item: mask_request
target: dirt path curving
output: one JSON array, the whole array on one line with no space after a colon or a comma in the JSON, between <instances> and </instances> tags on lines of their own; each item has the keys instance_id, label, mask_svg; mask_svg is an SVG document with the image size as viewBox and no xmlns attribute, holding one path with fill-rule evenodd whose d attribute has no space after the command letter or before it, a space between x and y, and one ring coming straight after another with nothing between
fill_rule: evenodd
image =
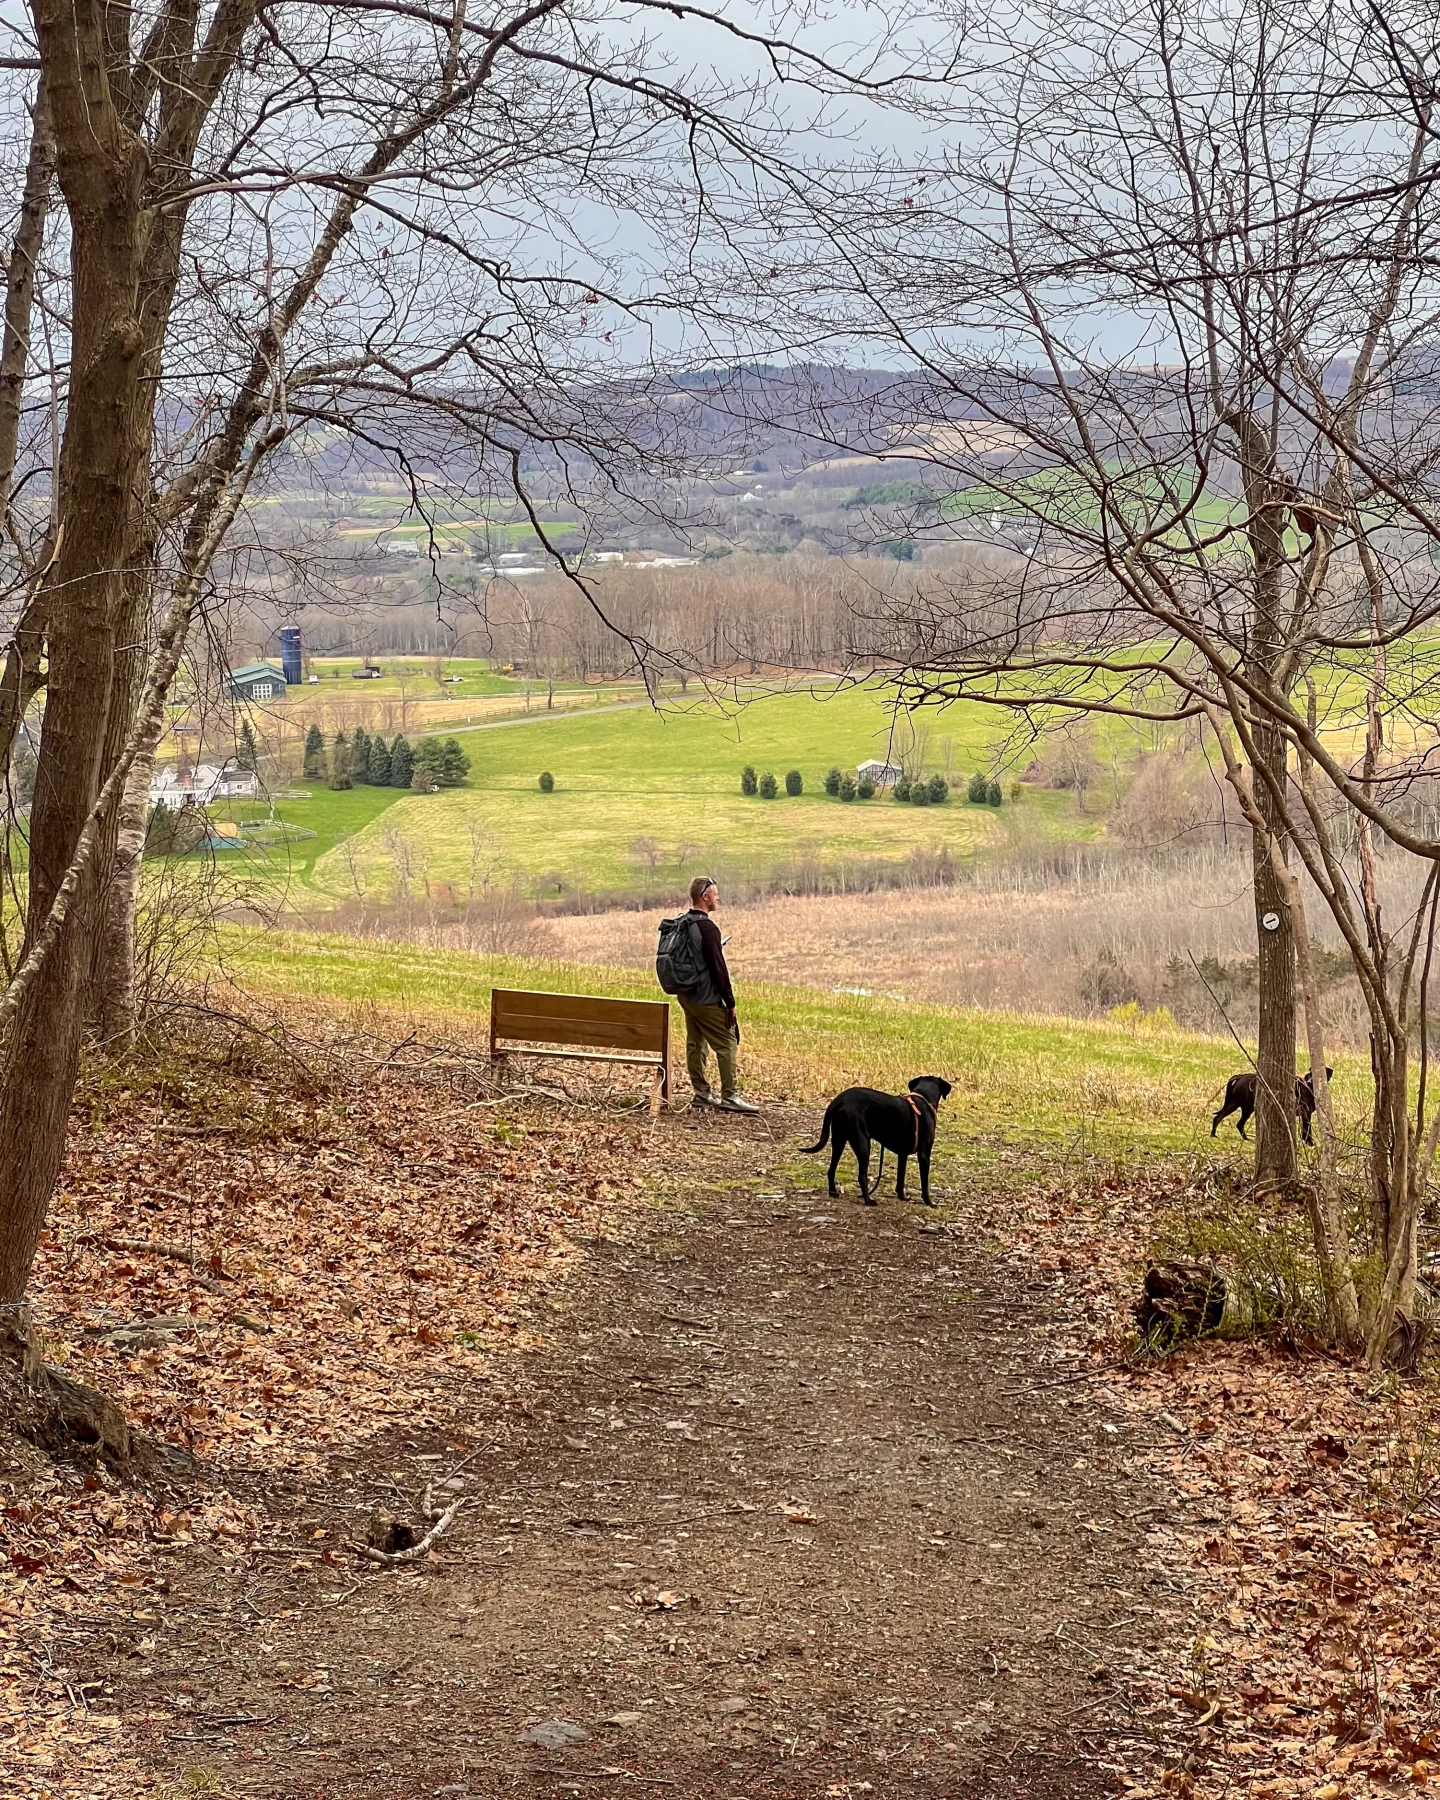
<instances>
[{"instance_id":1,"label":"dirt path curving","mask_svg":"<svg viewBox=\"0 0 1440 1800\"><path fill-rule=\"evenodd\" d=\"M318 1530L361 1532L370 1504L455 1467L458 1432L477 1448L456 1478L472 1498L439 1559L405 1573L283 1563L236 1588L191 1565L166 1599L172 1619L210 1618L202 1634L173 1630L152 1647L143 1679L119 1656L106 1671L132 1720L147 1711L146 1754L165 1771L199 1770L231 1794L314 1800L666 1795L753 1800L860 1794L1085 1800L1114 1790L1100 1749L1131 1658L1145 1659L1160 1599L1143 1567L1142 1532L1158 1498L1126 1483L1124 1422L1096 1415L1074 1370L1039 1367L1053 1291L1023 1291L985 1250L913 1209L824 1200L813 1171L786 1187L786 1118L764 1125L697 1117L665 1122L696 1180L626 1240L592 1244L583 1273L551 1307L544 1350L528 1359L519 1391L499 1404L482 1383L457 1397L456 1418L382 1445L323 1495L295 1496L294 1546Z\"/></svg>"}]
</instances>

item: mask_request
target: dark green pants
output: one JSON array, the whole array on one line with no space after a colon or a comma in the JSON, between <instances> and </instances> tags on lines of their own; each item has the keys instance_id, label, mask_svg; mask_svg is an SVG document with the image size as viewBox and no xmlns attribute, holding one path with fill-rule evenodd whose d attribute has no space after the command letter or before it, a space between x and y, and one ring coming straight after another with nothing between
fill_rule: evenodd
<instances>
[{"instance_id":1,"label":"dark green pants","mask_svg":"<svg viewBox=\"0 0 1440 1800\"><path fill-rule=\"evenodd\" d=\"M737 1039L725 1008L718 1005L698 1005L680 996L680 1002L686 1021L686 1063L691 1086L697 1095L704 1097L711 1093L707 1069L707 1048L714 1051L719 1073L722 1099L730 1099L737 1091L736 1059L737 1055Z\"/></svg>"}]
</instances>

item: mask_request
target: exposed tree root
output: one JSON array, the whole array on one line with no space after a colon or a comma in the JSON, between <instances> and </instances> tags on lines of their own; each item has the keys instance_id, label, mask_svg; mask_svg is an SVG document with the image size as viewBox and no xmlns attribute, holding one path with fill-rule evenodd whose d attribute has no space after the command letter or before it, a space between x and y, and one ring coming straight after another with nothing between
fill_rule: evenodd
<instances>
[{"instance_id":1,"label":"exposed tree root","mask_svg":"<svg viewBox=\"0 0 1440 1800\"><path fill-rule=\"evenodd\" d=\"M122 1412L106 1395L44 1364L36 1338L22 1318L0 1326L0 1422L58 1459L94 1458L119 1471L134 1472L138 1463L149 1461L147 1444L132 1433Z\"/></svg>"}]
</instances>

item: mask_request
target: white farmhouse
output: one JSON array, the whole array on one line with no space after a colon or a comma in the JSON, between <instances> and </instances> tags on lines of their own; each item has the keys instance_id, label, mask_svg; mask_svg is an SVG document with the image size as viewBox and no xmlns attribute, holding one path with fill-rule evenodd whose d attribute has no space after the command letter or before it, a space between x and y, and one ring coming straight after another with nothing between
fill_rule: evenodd
<instances>
[{"instance_id":1,"label":"white farmhouse","mask_svg":"<svg viewBox=\"0 0 1440 1800\"><path fill-rule=\"evenodd\" d=\"M148 792L149 804L177 811L188 804L203 807L220 800L256 797L258 790L258 780L254 771L242 771L230 765L213 765L201 763L186 776L171 766L155 770Z\"/></svg>"}]
</instances>

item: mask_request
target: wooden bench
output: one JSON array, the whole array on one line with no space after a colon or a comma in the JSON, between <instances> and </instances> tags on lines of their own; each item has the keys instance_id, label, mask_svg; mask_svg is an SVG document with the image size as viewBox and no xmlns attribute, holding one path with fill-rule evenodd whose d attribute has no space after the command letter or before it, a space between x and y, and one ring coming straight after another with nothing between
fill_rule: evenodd
<instances>
[{"instance_id":1,"label":"wooden bench","mask_svg":"<svg viewBox=\"0 0 1440 1800\"><path fill-rule=\"evenodd\" d=\"M658 1112L662 1099L669 1097L670 1055L670 1008L668 1003L496 988L492 991L490 1053L497 1067L509 1052L584 1060L607 1061L653 1068L656 1075L650 1110ZM552 1048L559 1045L585 1048Z\"/></svg>"}]
</instances>

